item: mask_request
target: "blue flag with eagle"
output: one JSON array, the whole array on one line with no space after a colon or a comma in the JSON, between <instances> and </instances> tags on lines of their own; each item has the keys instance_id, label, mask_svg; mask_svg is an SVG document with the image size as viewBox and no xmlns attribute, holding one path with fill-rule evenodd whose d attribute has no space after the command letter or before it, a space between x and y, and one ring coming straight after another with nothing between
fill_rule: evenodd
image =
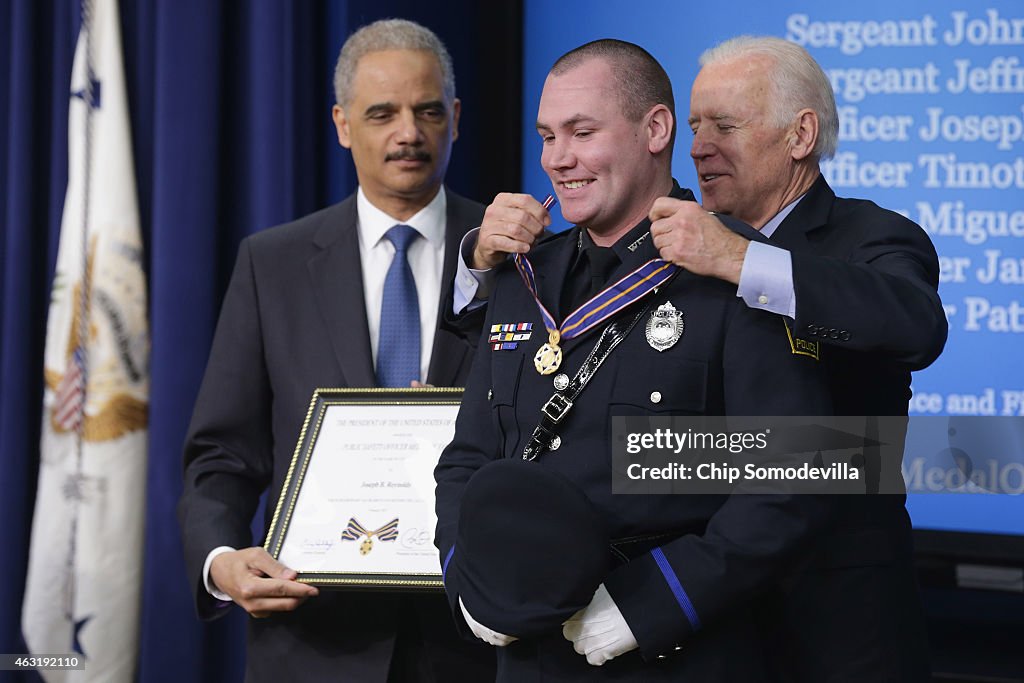
<instances>
[{"instance_id":1,"label":"blue flag with eagle","mask_svg":"<svg viewBox=\"0 0 1024 683\"><path fill-rule=\"evenodd\" d=\"M69 176L47 326L41 457L26 589L22 613L22 630L29 649L34 654L79 654L85 670L40 672L47 681L133 681L136 664L141 587L149 381L149 342L146 286L116 0L86 0L73 66L69 111Z\"/></svg>"}]
</instances>

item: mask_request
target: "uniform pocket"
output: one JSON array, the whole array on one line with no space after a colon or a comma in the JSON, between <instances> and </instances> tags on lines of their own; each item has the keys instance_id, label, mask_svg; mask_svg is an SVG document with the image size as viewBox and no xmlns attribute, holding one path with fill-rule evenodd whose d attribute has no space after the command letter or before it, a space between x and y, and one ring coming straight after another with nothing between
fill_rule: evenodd
<instances>
[{"instance_id":1,"label":"uniform pocket","mask_svg":"<svg viewBox=\"0 0 1024 683\"><path fill-rule=\"evenodd\" d=\"M630 363L628 359L620 364L609 408L609 415L643 415L652 414L699 415L704 414L707 404L708 362L684 358L661 357L647 367L642 364Z\"/></svg>"},{"instance_id":2,"label":"uniform pocket","mask_svg":"<svg viewBox=\"0 0 1024 683\"><path fill-rule=\"evenodd\" d=\"M492 352L492 382L490 399L492 419L495 427L502 441L502 457L516 457L519 453L518 448L520 433L516 418L516 398L520 374L524 356L520 353L500 352Z\"/></svg>"}]
</instances>

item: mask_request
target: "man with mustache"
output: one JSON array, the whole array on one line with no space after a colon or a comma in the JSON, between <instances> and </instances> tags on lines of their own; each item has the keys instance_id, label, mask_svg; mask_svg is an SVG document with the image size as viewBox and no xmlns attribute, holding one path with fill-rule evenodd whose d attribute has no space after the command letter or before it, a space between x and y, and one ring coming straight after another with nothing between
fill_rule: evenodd
<instances>
[{"instance_id":1,"label":"man with mustache","mask_svg":"<svg viewBox=\"0 0 1024 683\"><path fill-rule=\"evenodd\" d=\"M407 387L423 382L441 386L460 386L472 361L472 346L436 326L443 285L452 281L457 247L467 229L480 223L484 208L442 187L461 113L449 53L434 33L410 21L384 20L362 28L345 41L336 66L334 120L340 145L352 151L360 188L341 203L243 240L226 296L185 447L185 491L179 505L189 575L201 619L217 619L235 602L249 613L247 681L480 681L493 679L493 653L458 638L442 595L345 592L320 593L316 588L296 581L296 573L253 544L250 526L262 494L268 494L264 525L270 523L312 393L318 387Z\"/></svg>"}]
</instances>

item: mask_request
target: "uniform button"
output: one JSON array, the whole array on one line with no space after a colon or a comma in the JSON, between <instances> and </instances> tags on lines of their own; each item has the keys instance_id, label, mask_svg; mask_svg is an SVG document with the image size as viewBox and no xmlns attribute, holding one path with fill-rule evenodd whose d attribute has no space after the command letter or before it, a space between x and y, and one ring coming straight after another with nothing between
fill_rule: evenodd
<instances>
[{"instance_id":1,"label":"uniform button","mask_svg":"<svg viewBox=\"0 0 1024 683\"><path fill-rule=\"evenodd\" d=\"M768 303L769 299L766 295L763 294L758 297L758 303L762 305L766 305Z\"/></svg>"},{"instance_id":2,"label":"uniform button","mask_svg":"<svg viewBox=\"0 0 1024 683\"><path fill-rule=\"evenodd\" d=\"M651 402L656 404L661 402L662 398L662 393L655 391L650 394L650 398Z\"/></svg>"},{"instance_id":3,"label":"uniform button","mask_svg":"<svg viewBox=\"0 0 1024 683\"><path fill-rule=\"evenodd\" d=\"M489 389L488 391L487 398L489 400L491 400L493 396L493 390Z\"/></svg>"},{"instance_id":4,"label":"uniform button","mask_svg":"<svg viewBox=\"0 0 1024 683\"><path fill-rule=\"evenodd\" d=\"M849 332L849 331L844 330L840 332L840 340L845 341L849 341L851 336Z\"/></svg>"},{"instance_id":5,"label":"uniform button","mask_svg":"<svg viewBox=\"0 0 1024 683\"><path fill-rule=\"evenodd\" d=\"M834 339L838 339L839 337L839 331L835 328L831 328L829 331L829 338Z\"/></svg>"},{"instance_id":6,"label":"uniform button","mask_svg":"<svg viewBox=\"0 0 1024 683\"><path fill-rule=\"evenodd\" d=\"M662 660L666 659L666 656L664 655L657 655L655 659Z\"/></svg>"},{"instance_id":7,"label":"uniform button","mask_svg":"<svg viewBox=\"0 0 1024 683\"><path fill-rule=\"evenodd\" d=\"M558 450L561 444L561 440L559 436L555 435L551 440L549 448L552 452Z\"/></svg>"},{"instance_id":8,"label":"uniform button","mask_svg":"<svg viewBox=\"0 0 1024 683\"><path fill-rule=\"evenodd\" d=\"M814 325L808 325L807 328L807 333L812 336L818 335L817 334L818 328Z\"/></svg>"},{"instance_id":9,"label":"uniform button","mask_svg":"<svg viewBox=\"0 0 1024 683\"><path fill-rule=\"evenodd\" d=\"M569 383L569 379L567 375L563 373L559 373L554 377L553 382L554 388L559 391L562 391L568 387Z\"/></svg>"}]
</instances>

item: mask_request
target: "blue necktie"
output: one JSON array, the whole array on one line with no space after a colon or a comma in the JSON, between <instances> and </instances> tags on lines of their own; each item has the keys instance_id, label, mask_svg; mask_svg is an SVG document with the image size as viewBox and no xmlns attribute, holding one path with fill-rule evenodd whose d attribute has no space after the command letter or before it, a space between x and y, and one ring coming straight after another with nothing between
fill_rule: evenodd
<instances>
[{"instance_id":1,"label":"blue necktie","mask_svg":"<svg viewBox=\"0 0 1024 683\"><path fill-rule=\"evenodd\" d=\"M420 320L418 300L415 282L407 256L408 248L419 235L415 228L400 224L389 229L385 236L395 247L395 253L384 282L377 356L377 376L379 387L409 387L412 380L420 380Z\"/></svg>"}]
</instances>

